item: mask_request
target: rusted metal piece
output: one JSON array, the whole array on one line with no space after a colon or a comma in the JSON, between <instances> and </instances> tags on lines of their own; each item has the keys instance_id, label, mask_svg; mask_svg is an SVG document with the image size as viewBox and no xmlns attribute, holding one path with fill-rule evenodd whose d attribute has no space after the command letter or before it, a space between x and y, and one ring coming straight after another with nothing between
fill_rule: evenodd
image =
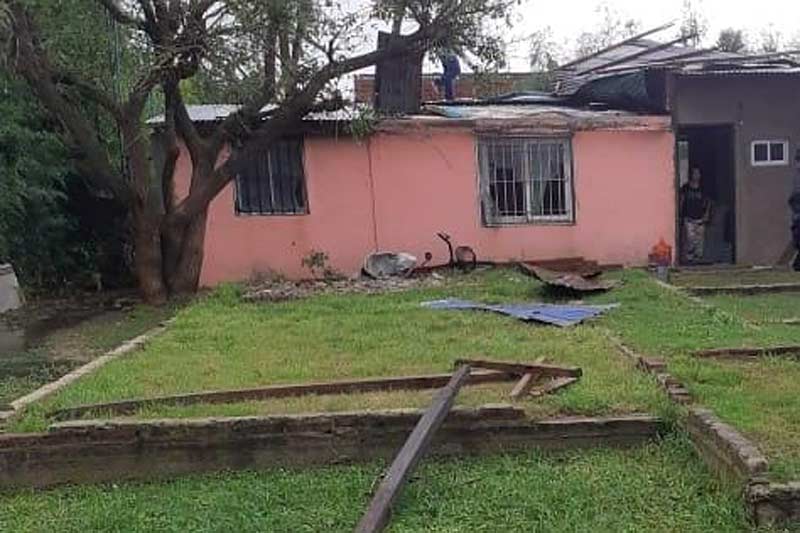
<instances>
[{"instance_id":1,"label":"rusted metal piece","mask_svg":"<svg viewBox=\"0 0 800 533\"><path fill-rule=\"evenodd\" d=\"M441 427L451 408L460 389L466 382L470 374L470 367L462 364L444 388L436 396L432 404L419 421L393 462L378 488L366 512L355 529L355 533L377 533L384 530L389 521L393 504L399 496L406 481L426 452L437 430Z\"/></svg>"},{"instance_id":2,"label":"rusted metal piece","mask_svg":"<svg viewBox=\"0 0 800 533\"><path fill-rule=\"evenodd\" d=\"M598 292L607 291L619 286L621 282L614 280L606 280L588 279L583 275L576 273L570 273L556 272L540 267L530 265L521 262L519 265L523 272L536 278L549 287L560 289L564 289L577 292Z\"/></svg>"},{"instance_id":3,"label":"rusted metal piece","mask_svg":"<svg viewBox=\"0 0 800 533\"><path fill-rule=\"evenodd\" d=\"M422 390L439 388L445 386L451 378L450 374L428 375L368 379L344 381L281 385L259 388L219 391L210 391L150 398L146 399L134 399L105 403L84 405L61 409L47 414L51 418L57 420L69 420L79 418L91 412L101 412L117 415L131 414L145 407L203 404L220 404L314 395L361 393L403 390ZM468 378L468 385L507 382L517 379L517 372L499 371L482 371L472 372Z\"/></svg>"}]
</instances>

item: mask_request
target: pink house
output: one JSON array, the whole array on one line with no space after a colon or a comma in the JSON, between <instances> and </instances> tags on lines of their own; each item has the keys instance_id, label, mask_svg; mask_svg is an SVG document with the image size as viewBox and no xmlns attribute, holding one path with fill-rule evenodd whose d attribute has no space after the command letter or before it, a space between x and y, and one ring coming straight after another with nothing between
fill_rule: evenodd
<instances>
[{"instance_id":1,"label":"pink house","mask_svg":"<svg viewBox=\"0 0 800 533\"><path fill-rule=\"evenodd\" d=\"M203 285L245 279L257 273L278 273L294 279L312 275L303 260L315 253L325 253L327 267L347 275L358 275L367 254L377 251L404 251L421 258L432 253L434 264L448 261L447 250L435 234L446 231L455 243L472 246L481 261L502 262L582 256L605 263L644 265L652 246L662 239L674 246L676 220L675 203L674 139L669 117L535 105L482 105L427 108L429 114L380 122L371 135L361 140L345 134L311 134L273 144L248 165L210 205L202 280ZM191 162L184 152L177 167L178 190L188 187ZM220 114L203 105L189 110L197 121L218 119Z\"/></svg>"}]
</instances>

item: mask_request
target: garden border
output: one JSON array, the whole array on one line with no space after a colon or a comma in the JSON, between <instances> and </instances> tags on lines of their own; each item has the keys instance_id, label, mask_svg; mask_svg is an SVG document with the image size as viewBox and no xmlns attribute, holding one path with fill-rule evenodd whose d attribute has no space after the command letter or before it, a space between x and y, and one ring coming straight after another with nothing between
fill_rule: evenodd
<instances>
[{"instance_id":1,"label":"garden border","mask_svg":"<svg viewBox=\"0 0 800 533\"><path fill-rule=\"evenodd\" d=\"M46 433L0 435L0 489L47 487L70 483L90 483L169 478L178 475L229 470L326 465L392 459L424 411L400 410L249 417L174 419L143 421L117 420L66 422L52 425ZM431 454L440 457L490 454L532 449L558 450L607 446L630 447L640 445L665 433L665 424L657 417L645 414L611 417L529 420L522 408L506 405L487 405L479 408L457 408L452 410L434 439Z\"/></svg>"},{"instance_id":2,"label":"garden border","mask_svg":"<svg viewBox=\"0 0 800 533\"><path fill-rule=\"evenodd\" d=\"M705 408L688 405L689 411L685 421L685 428L696 451L705 464L723 480L733 484L741 490L745 506L752 522L757 526L772 526L800 522L800 482L776 483L768 479L769 462L757 446L732 426L720 420L714 412ZM673 402L691 405L692 400L687 389L666 371L666 361L639 355L615 336L611 334L611 340L621 352L633 361L640 370L654 374Z\"/></svg>"},{"instance_id":3,"label":"garden border","mask_svg":"<svg viewBox=\"0 0 800 533\"><path fill-rule=\"evenodd\" d=\"M31 392L9 403L10 410L0 411L0 429L13 418L30 405L40 401L58 392L83 377L94 373L110 362L143 348L152 339L166 331L175 318L170 318L140 335L126 341L119 346L68 373L56 380L46 384Z\"/></svg>"}]
</instances>

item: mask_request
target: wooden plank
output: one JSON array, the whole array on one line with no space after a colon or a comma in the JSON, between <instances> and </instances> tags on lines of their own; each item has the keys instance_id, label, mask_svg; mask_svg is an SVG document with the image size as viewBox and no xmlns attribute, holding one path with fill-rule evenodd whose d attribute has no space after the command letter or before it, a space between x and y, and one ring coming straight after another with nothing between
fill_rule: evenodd
<instances>
[{"instance_id":1,"label":"wooden plank","mask_svg":"<svg viewBox=\"0 0 800 533\"><path fill-rule=\"evenodd\" d=\"M574 377L563 377L554 379L547 383L530 391L529 395L535 398L554 393L579 381L579 379Z\"/></svg>"},{"instance_id":2,"label":"wooden plank","mask_svg":"<svg viewBox=\"0 0 800 533\"><path fill-rule=\"evenodd\" d=\"M791 283L759 284L738 285L724 286L686 286L681 288L696 296L701 296L719 294L739 294L746 295L763 294L787 292L800 292L800 283Z\"/></svg>"},{"instance_id":3,"label":"wooden plank","mask_svg":"<svg viewBox=\"0 0 800 533\"><path fill-rule=\"evenodd\" d=\"M538 374L532 373L525 373L522 377L517 383L510 394L511 399L514 400L518 399L528 393L533 385L534 381Z\"/></svg>"},{"instance_id":4,"label":"wooden plank","mask_svg":"<svg viewBox=\"0 0 800 533\"><path fill-rule=\"evenodd\" d=\"M554 377L579 377L583 374L581 368L575 367L566 367L544 364L530 364L514 362L485 360L481 359L458 359L455 363L456 367L463 365L469 365L474 367L505 372L512 372L521 375L529 373L538 373L545 376Z\"/></svg>"},{"instance_id":5,"label":"wooden plank","mask_svg":"<svg viewBox=\"0 0 800 533\"><path fill-rule=\"evenodd\" d=\"M763 357L772 355L779 356L785 355L794 356L800 356L800 345L783 345L785 346L728 348L701 350L693 352L694 357L711 358L740 358Z\"/></svg>"},{"instance_id":6,"label":"wooden plank","mask_svg":"<svg viewBox=\"0 0 800 533\"><path fill-rule=\"evenodd\" d=\"M430 407L422 417L401 449L378 488L366 512L355 529L356 533L376 533L382 531L389 522L392 507L407 480L427 450L436 431L440 428L451 408L457 394L470 375L470 366L461 365L444 388L439 391Z\"/></svg>"},{"instance_id":7,"label":"wooden plank","mask_svg":"<svg viewBox=\"0 0 800 533\"><path fill-rule=\"evenodd\" d=\"M429 375L382 378L302 384L279 385L260 388L200 392L141 399L132 399L105 403L82 405L58 410L47 414L56 420L66 420L79 418L88 413L98 411L118 415L131 414L144 407L186 405L202 403L219 404L303 396L308 395L346 394L403 390L420 390L440 388L449 382L452 374L435 374ZM469 375L468 384L474 385L514 381L518 373L502 371L474 372Z\"/></svg>"}]
</instances>

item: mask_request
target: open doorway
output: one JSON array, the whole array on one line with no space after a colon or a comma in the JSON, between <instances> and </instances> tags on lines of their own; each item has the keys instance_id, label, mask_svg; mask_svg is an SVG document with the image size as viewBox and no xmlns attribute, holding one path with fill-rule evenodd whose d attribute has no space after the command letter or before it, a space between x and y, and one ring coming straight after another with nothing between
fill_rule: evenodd
<instances>
[{"instance_id":1,"label":"open doorway","mask_svg":"<svg viewBox=\"0 0 800 533\"><path fill-rule=\"evenodd\" d=\"M678 223L678 259L680 264L717 264L734 263L736 259L735 171L734 148L734 131L732 125L717 125L713 126L696 126L680 128L678 136L678 205L681 206L680 189L688 182L693 169L698 169L702 177L701 182L702 195L711 202L710 216L704 232L705 236L701 258L689 262L686 257L687 241L682 222Z\"/></svg>"}]
</instances>

